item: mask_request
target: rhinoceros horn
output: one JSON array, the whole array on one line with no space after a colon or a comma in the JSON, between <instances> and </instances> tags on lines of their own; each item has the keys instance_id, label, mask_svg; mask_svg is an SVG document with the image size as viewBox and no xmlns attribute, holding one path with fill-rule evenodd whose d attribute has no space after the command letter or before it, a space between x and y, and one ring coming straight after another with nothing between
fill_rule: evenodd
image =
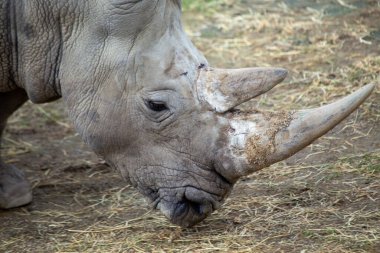
<instances>
[{"instance_id":1,"label":"rhinoceros horn","mask_svg":"<svg viewBox=\"0 0 380 253\"><path fill-rule=\"evenodd\" d=\"M335 102L318 108L299 111L294 113L288 126L279 131L275 140L275 152L267 157L268 162L273 163L284 159L294 154L311 143L316 139L325 134L344 119L355 110L358 106L362 104L371 93L376 85L373 84L368 84L355 92Z\"/></svg>"},{"instance_id":2,"label":"rhinoceros horn","mask_svg":"<svg viewBox=\"0 0 380 253\"><path fill-rule=\"evenodd\" d=\"M266 92L285 79L287 75L287 70L280 68L257 68L235 69L217 69L210 68L201 72L201 74L198 82L198 86L202 92L199 95L204 97L202 99L207 101L212 108L213 109L218 112L224 112Z\"/></svg>"},{"instance_id":3,"label":"rhinoceros horn","mask_svg":"<svg viewBox=\"0 0 380 253\"><path fill-rule=\"evenodd\" d=\"M228 148L221 151L222 161L230 160L230 166L221 166L234 171L222 171L227 175L233 174L236 178L246 175L289 157L302 149L334 127L356 109L370 94L374 88L375 84L368 84L350 95L334 103L317 108L291 112L281 111L272 113L255 111L251 112L235 112L231 109L240 104L269 90L284 79L287 73L284 69L270 68L253 68L249 69L235 70L206 69L201 72L198 84L200 97L208 106L219 114L229 125L229 131L226 135L229 142Z\"/></svg>"}]
</instances>

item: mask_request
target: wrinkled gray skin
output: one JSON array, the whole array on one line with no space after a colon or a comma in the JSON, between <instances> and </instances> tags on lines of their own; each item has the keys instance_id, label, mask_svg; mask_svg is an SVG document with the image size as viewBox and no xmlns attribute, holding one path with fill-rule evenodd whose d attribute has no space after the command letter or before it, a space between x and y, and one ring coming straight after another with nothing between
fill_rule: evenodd
<instances>
[{"instance_id":1,"label":"wrinkled gray skin","mask_svg":"<svg viewBox=\"0 0 380 253\"><path fill-rule=\"evenodd\" d=\"M233 110L235 106L263 93L285 78L287 72L282 69L250 69L233 71L212 69L183 32L180 18L181 12L179 0L74 0L70 1L50 0L41 1L31 0L3 1L1 2L0 29L1 70L0 75L0 133L3 129L7 118L28 99L35 103L49 102L62 97L76 129L85 142L111 165L119 170L121 174L174 223L187 227L195 224L207 217L226 197L238 178L290 156L327 131L345 117L368 96L373 86L367 88L349 99L347 103L356 103L351 109L343 112L341 103L336 105L338 115L314 122L312 115L309 122L301 122L309 112L273 114L258 113L242 114ZM29 203L32 197L29 185L21 171L0 161L0 208L10 208ZM304 138L310 131L314 131L311 138Z\"/></svg>"}]
</instances>

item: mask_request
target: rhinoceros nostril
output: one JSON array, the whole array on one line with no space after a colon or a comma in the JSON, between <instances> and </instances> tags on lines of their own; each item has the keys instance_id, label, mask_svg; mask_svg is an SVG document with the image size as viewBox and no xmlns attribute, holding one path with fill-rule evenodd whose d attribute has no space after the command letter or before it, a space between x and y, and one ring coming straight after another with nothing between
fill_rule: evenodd
<instances>
[{"instance_id":1,"label":"rhinoceros nostril","mask_svg":"<svg viewBox=\"0 0 380 253\"><path fill-rule=\"evenodd\" d=\"M183 217L190 213L194 214L198 216L203 216L205 213L205 208L201 207L204 206L200 203L195 202L184 197L180 202L178 202L175 208L174 212L174 216L178 217L182 216Z\"/></svg>"},{"instance_id":2,"label":"rhinoceros nostril","mask_svg":"<svg viewBox=\"0 0 380 253\"><path fill-rule=\"evenodd\" d=\"M203 210L204 211L202 207L202 204L201 204L188 200L189 209L190 208L197 214L202 215L204 214Z\"/></svg>"},{"instance_id":3,"label":"rhinoceros nostril","mask_svg":"<svg viewBox=\"0 0 380 253\"><path fill-rule=\"evenodd\" d=\"M180 201L182 202L178 202L175 208L174 213L174 217L179 217L185 215L188 211L189 206L188 205L186 201Z\"/></svg>"}]
</instances>

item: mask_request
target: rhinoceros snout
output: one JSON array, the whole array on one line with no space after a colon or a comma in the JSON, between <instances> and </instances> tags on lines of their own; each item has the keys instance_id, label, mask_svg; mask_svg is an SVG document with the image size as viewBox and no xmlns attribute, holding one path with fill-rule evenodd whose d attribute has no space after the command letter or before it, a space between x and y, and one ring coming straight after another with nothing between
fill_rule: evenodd
<instances>
[{"instance_id":1,"label":"rhinoceros snout","mask_svg":"<svg viewBox=\"0 0 380 253\"><path fill-rule=\"evenodd\" d=\"M198 223L203 220L215 210L220 206L219 201L214 199L214 196L191 187L187 187L183 196L178 200L168 197L169 196L162 197L156 208L160 210L171 222L178 225L182 227L190 227Z\"/></svg>"},{"instance_id":2,"label":"rhinoceros snout","mask_svg":"<svg viewBox=\"0 0 380 253\"><path fill-rule=\"evenodd\" d=\"M206 218L213 210L212 205L211 203L198 203L191 200L187 200L186 198L176 204L172 217L170 217L171 221L174 223L184 227L188 227L194 225L199 222Z\"/></svg>"}]
</instances>

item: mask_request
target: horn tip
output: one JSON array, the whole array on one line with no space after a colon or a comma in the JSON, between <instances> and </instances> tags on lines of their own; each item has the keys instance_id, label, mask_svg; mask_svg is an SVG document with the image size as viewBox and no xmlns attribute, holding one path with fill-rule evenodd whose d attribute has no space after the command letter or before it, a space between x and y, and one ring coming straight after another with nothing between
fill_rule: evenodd
<instances>
[{"instance_id":1,"label":"horn tip","mask_svg":"<svg viewBox=\"0 0 380 253\"><path fill-rule=\"evenodd\" d=\"M365 98L366 98L372 93L376 86L376 84L374 83L370 83L364 86L356 92L361 96Z\"/></svg>"},{"instance_id":2,"label":"horn tip","mask_svg":"<svg viewBox=\"0 0 380 253\"><path fill-rule=\"evenodd\" d=\"M276 68L274 72L275 76L276 74L277 79L282 81L283 80L287 77L288 73L288 70L283 68Z\"/></svg>"},{"instance_id":3,"label":"horn tip","mask_svg":"<svg viewBox=\"0 0 380 253\"><path fill-rule=\"evenodd\" d=\"M367 87L367 89L371 92L374 90L377 85L375 84L377 83L370 83L366 85L363 87Z\"/></svg>"}]
</instances>

